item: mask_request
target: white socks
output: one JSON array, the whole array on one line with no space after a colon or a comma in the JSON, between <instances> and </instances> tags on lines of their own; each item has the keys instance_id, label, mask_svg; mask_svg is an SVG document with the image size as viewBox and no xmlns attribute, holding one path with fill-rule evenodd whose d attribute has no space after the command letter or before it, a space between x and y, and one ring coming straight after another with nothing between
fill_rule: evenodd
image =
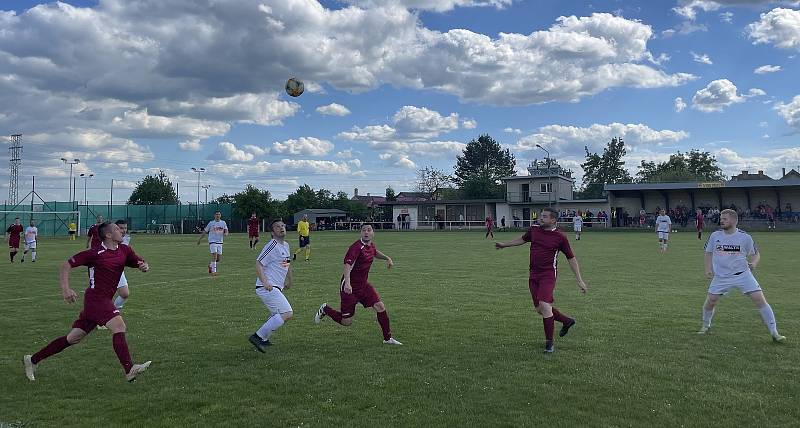
<instances>
[{"instance_id":1,"label":"white socks","mask_svg":"<svg viewBox=\"0 0 800 428\"><path fill-rule=\"evenodd\" d=\"M768 304L758 309L764 323L769 330L772 336L779 336L776 324L776 321L773 310L769 304Z\"/></svg>"},{"instance_id":2,"label":"white socks","mask_svg":"<svg viewBox=\"0 0 800 428\"><path fill-rule=\"evenodd\" d=\"M274 331L281 327L285 322L280 314L276 313L269 318L258 330L256 333L262 340L268 340Z\"/></svg>"},{"instance_id":3,"label":"white socks","mask_svg":"<svg viewBox=\"0 0 800 428\"><path fill-rule=\"evenodd\" d=\"M706 310L704 305L702 315L703 326L707 328L709 328L711 325L712 318L714 314L714 309L710 310Z\"/></svg>"},{"instance_id":4,"label":"white socks","mask_svg":"<svg viewBox=\"0 0 800 428\"><path fill-rule=\"evenodd\" d=\"M217 262L215 261L213 262L211 262L212 273L216 273L217 271Z\"/></svg>"}]
</instances>

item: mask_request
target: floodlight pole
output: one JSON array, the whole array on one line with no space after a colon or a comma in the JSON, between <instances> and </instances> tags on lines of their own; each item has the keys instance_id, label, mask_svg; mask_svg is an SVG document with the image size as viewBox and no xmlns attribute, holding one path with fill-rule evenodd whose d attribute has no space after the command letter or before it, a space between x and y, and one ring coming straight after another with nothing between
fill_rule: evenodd
<instances>
[{"instance_id":1,"label":"floodlight pole","mask_svg":"<svg viewBox=\"0 0 800 428\"><path fill-rule=\"evenodd\" d=\"M81 173L80 175L84 180L84 206L88 205L87 192L87 183L88 179L93 177L95 175L93 174L94 173L90 174Z\"/></svg>"},{"instance_id":2,"label":"floodlight pole","mask_svg":"<svg viewBox=\"0 0 800 428\"><path fill-rule=\"evenodd\" d=\"M200 204L200 175L206 171L206 169L201 167L200 168L194 167L190 169L197 174L197 202L196 209L198 221L200 218L199 206Z\"/></svg>"},{"instance_id":3,"label":"floodlight pole","mask_svg":"<svg viewBox=\"0 0 800 428\"><path fill-rule=\"evenodd\" d=\"M74 206L73 183L72 173L73 171L73 166L81 162L76 158L71 160L63 157L60 159L66 164L70 164L70 174L69 181L70 191L69 189L70 194L69 199L70 197L70 201Z\"/></svg>"}]
</instances>

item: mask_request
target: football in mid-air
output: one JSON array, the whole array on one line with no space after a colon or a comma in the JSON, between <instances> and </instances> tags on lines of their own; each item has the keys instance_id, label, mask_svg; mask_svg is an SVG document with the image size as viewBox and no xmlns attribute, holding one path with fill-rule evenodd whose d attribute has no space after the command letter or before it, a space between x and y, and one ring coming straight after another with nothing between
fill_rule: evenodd
<instances>
[{"instance_id":1,"label":"football in mid-air","mask_svg":"<svg viewBox=\"0 0 800 428\"><path fill-rule=\"evenodd\" d=\"M285 89L288 95L295 97L299 97L304 91L304 85L302 81L296 78L292 77L286 82Z\"/></svg>"}]
</instances>

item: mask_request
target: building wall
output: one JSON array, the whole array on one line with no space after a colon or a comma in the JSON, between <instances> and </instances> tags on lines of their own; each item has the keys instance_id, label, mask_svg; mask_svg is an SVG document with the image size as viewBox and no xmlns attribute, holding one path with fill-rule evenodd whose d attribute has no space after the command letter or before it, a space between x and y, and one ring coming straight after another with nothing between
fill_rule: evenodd
<instances>
[{"instance_id":1,"label":"building wall","mask_svg":"<svg viewBox=\"0 0 800 428\"><path fill-rule=\"evenodd\" d=\"M408 215L407 219L411 224L411 229L416 229L418 221L418 205L414 204L414 205L408 204L410 205L393 205L393 213L392 220L396 223L398 215L404 214Z\"/></svg>"},{"instance_id":2,"label":"building wall","mask_svg":"<svg viewBox=\"0 0 800 428\"><path fill-rule=\"evenodd\" d=\"M747 208L754 209L761 204L765 203L775 208L777 204L777 195L774 189L768 188L755 188L750 190L751 200L751 205L752 206L748 207L744 204L743 208ZM785 207L785 201L784 204Z\"/></svg>"},{"instance_id":3,"label":"building wall","mask_svg":"<svg viewBox=\"0 0 800 428\"><path fill-rule=\"evenodd\" d=\"M793 212L800 212L800 188L796 188L792 189L781 189L781 208L783 211L786 207L786 203L790 203Z\"/></svg>"},{"instance_id":4,"label":"building wall","mask_svg":"<svg viewBox=\"0 0 800 428\"><path fill-rule=\"evenodd\" d=\"M743 209L747 208L747 199L745 189L739 188L734 188L732 189L721 189L722 193L723 205L724 207L728 207L732 204L739 208Z\"/></svg>"}]
</instances>

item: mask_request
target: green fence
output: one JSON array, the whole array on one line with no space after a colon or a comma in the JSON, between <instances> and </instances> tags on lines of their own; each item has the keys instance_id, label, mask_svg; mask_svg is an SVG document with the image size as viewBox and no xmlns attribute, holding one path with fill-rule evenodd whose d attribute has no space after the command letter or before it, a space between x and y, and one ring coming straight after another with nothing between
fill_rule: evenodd
<instances>
[{"instance_id":1,"label":"green fence","mask_svg":"<svg viewBox=\"0 0 800 428\"><path fill-rule=\"evenodd\" d=\"M89 226L95 222L97 216L101 215L107 220L126 219L130 230L138 232L163 232L170 229L172 233L195 233L211 219L215 211L221 211L223 220L227 222L231 232L244 232L247 224L244 219L233 218L233 205L229 204L145 205L85 205L67 202L47 202L32 205L34 213L26 213L15 214L13 211L20 212L31 211L31 204L16 206L3 204L1 211L11 211L0 214L0 225L3 231L14 222L14 217L20 217L23 225L27 226L32 218L36 220L40 236L54 236L67 235L69 222L77 221L75 217L68 214L52 214L56 212L80 211L80 228L79 234L84 235Z\"/></svg>"}]
</instances>

